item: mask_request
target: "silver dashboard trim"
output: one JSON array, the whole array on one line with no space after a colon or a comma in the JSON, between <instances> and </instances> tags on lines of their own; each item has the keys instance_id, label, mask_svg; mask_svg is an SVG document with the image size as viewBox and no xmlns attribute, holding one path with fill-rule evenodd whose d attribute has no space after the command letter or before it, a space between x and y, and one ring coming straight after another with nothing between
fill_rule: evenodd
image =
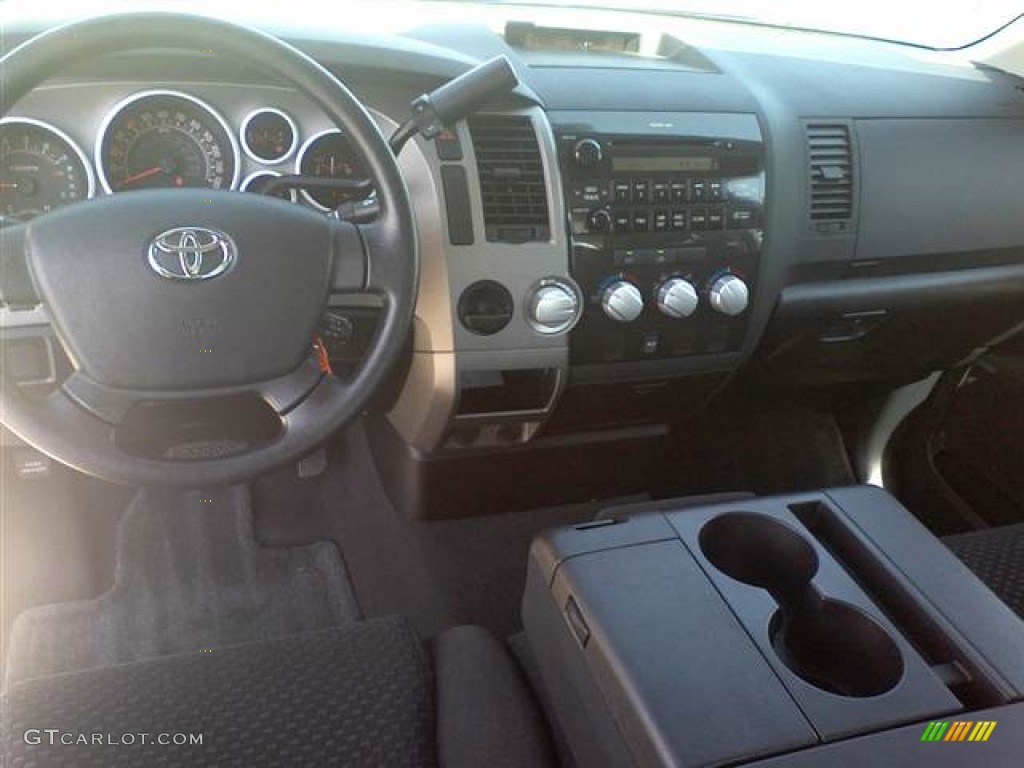
<instances>
[{"instance_id":1,"label":"silver dashboard trim","mask_svg":"<svg viewBox=\"0 0 1024 768\"><path fill-rule=\"evenodd\" d=\"M94 160L97 174L103 190L109 194L114 194L103 166L102 148L111 123L124 108L142 99L154 96L170 96L184 99L203 109L218 122L228 138L232 150L233 172L228 189L233 190L237 189L241 170L241 153L235 133L220 112L207 102L192 95L181 91L168 89L149 89L135 92L117 102L104 116L96 133L94 148Z\"/></svg>"},{"instance_id":2,"label":"silver dashboard trim","mask_svg":"<svg viewBox=\"0 0 1024 768\"><path fill-rule=\"evenodd\" d=\"M239 125L238 136L241 147L247 157L256 163L264 165L276 165L286 162L295 152L299 145L299 130L295 121L286 111L273 107L259 107L246 114ZM252 151L245 138L247 127L253 118L264 113L276 114L284 119L288 124L292 132L292 141L286 152L274 159L267 159L261 158Z\"/></svg>"},{"instance_id":3,"label":"silver dashboard trim","mask_svg":"<svg viewBox=\"0 0 1024 768\"><path fill-rule=\"evenodd\" d=\"M33 118L14 116L0 118L0 125L24 124L43 129L49 131L63 141L74 150L85 170L87 181L87 192L86 199L94 197L96 192L96 178L92 164L88 157L76 141L71 138L68 134L49 122Z\"/></svg>"}]
</instances>

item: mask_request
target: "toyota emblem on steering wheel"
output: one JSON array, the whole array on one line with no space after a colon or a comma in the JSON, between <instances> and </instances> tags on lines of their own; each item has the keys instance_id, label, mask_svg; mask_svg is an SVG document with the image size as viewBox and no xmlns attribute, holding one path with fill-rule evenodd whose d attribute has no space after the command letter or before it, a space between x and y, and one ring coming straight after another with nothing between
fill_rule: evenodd
<instances>
[{"instance_id":1,"label":"toyota emblem on steering wheel","mask_svg":"<svg viewBox=\"0 0 1024 768\"><path fill-rule=\"evenodd\" d=\"M226 233L203 227L178 227L166 231L154 238L148 249L148 260L152 269L163 277L180 280L205 280L221 275L234 265L237 255L237 249L233 240Z\"/></svg>"}]
</instances>

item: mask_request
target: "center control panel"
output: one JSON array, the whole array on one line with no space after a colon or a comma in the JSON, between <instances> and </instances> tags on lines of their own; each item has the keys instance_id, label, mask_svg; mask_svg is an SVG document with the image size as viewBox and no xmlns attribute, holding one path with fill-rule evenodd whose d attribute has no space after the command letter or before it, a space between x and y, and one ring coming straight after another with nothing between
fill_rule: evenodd
<instances>
[{"instance_id":1,"label":"center control panel","mask_svg":"<svg viewBox=\"0 0 1024 768\"><path fill-rule=\"evenodd\" d=\"M552 114L572 235L571 273L583 292L584 312L570 339L571 363L577 366L685 358L739 351L746 335L748 309L757 284L758 261L763 241L764 175L763 141L754 115L669 114L658 120L636 113L577 113ZM571 114L571 122L559 120Z\"/></svg>"}]
</instances>

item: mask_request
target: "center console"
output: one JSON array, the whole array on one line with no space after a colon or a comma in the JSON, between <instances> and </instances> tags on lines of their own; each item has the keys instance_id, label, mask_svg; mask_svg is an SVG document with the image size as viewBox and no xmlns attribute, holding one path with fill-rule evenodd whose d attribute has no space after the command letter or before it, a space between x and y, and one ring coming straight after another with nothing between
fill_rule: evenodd
<instances>
[{"instance_id":1,"label":"center console","mask_svg":"<svg viewBox=\"0 0 1024 768\"><path fill-rule=\"evenodd\" d=\"M738 352L748 328L748 308L757 285L758 262L763 242L764 148L756 117L743 114L554 113L550 114L559 154L572 239L571 273L584 293L584 312L570 340L570 362L575 368L608 366L655 361L670 362Z\"/></svg>"},{"instance_id":2,"label":"center console","mask_svg":"<svg viewBox=\"0 0 1024 768\"><path fill-rule=\"evenodd\" d=\"M774 498L750 499L685 508L677 501L656 503L537 538L532 549L522 616L553 718L578 766L695 766L748 764L771 758L771 765L838 763L913 764L943 760L924 736L930 722L961 723L998 722L1004 727L961 759L1008 765L1024 745L1020 727L1024 717L1024 625L899 504L878 488L860 487Z\"/></svg>"}]
</instances>

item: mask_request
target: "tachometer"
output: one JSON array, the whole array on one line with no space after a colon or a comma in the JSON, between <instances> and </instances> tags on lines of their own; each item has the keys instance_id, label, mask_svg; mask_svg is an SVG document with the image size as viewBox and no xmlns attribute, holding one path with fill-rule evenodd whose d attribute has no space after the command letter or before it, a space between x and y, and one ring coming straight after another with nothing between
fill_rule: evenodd
<instances>
[{"instance_id":1,"label":"tachometer","mask_svg":"<svg viewBox=\"0 0 1024 768\"><path fill-rule=\"evenodd\" d=\"M333 179L362 180L367 177L366 170L345 136L339 130L328 130L311 137L302 147L296 160L296 172L302 175ZM314 206L326 211L333 210L344 203L365 197L363 193L350 190L334 189L303 189L302 196Z\"/></svg>"},{"instance_id":2,"label":"tachometer","mask_svg":"<svg viewBox=\"0 0 1024 768\"><path fill-rule=\"evenodd\" d=\"M102 186L109 192L158 187L206 187L216 189L230 189L237 185L240 162L238 146L224 119L208 105L189 95L170 91L146 91L132 96L116 105L107 118L97 140L96 160Z\"/></svg>"},{"instance_id":3,"label":"tachometer","mask_svg":"<svg viewBox=\"0 0 1024 768\"><path fill-rule=\"evenodd\" d=\"M67 135L51 125L30 118L5 118L0 121L0 214L20 220L27 220L56 208L88 198L94 191L94 181L90 167L83 153Z\"/></svg>"}]
</instances>

